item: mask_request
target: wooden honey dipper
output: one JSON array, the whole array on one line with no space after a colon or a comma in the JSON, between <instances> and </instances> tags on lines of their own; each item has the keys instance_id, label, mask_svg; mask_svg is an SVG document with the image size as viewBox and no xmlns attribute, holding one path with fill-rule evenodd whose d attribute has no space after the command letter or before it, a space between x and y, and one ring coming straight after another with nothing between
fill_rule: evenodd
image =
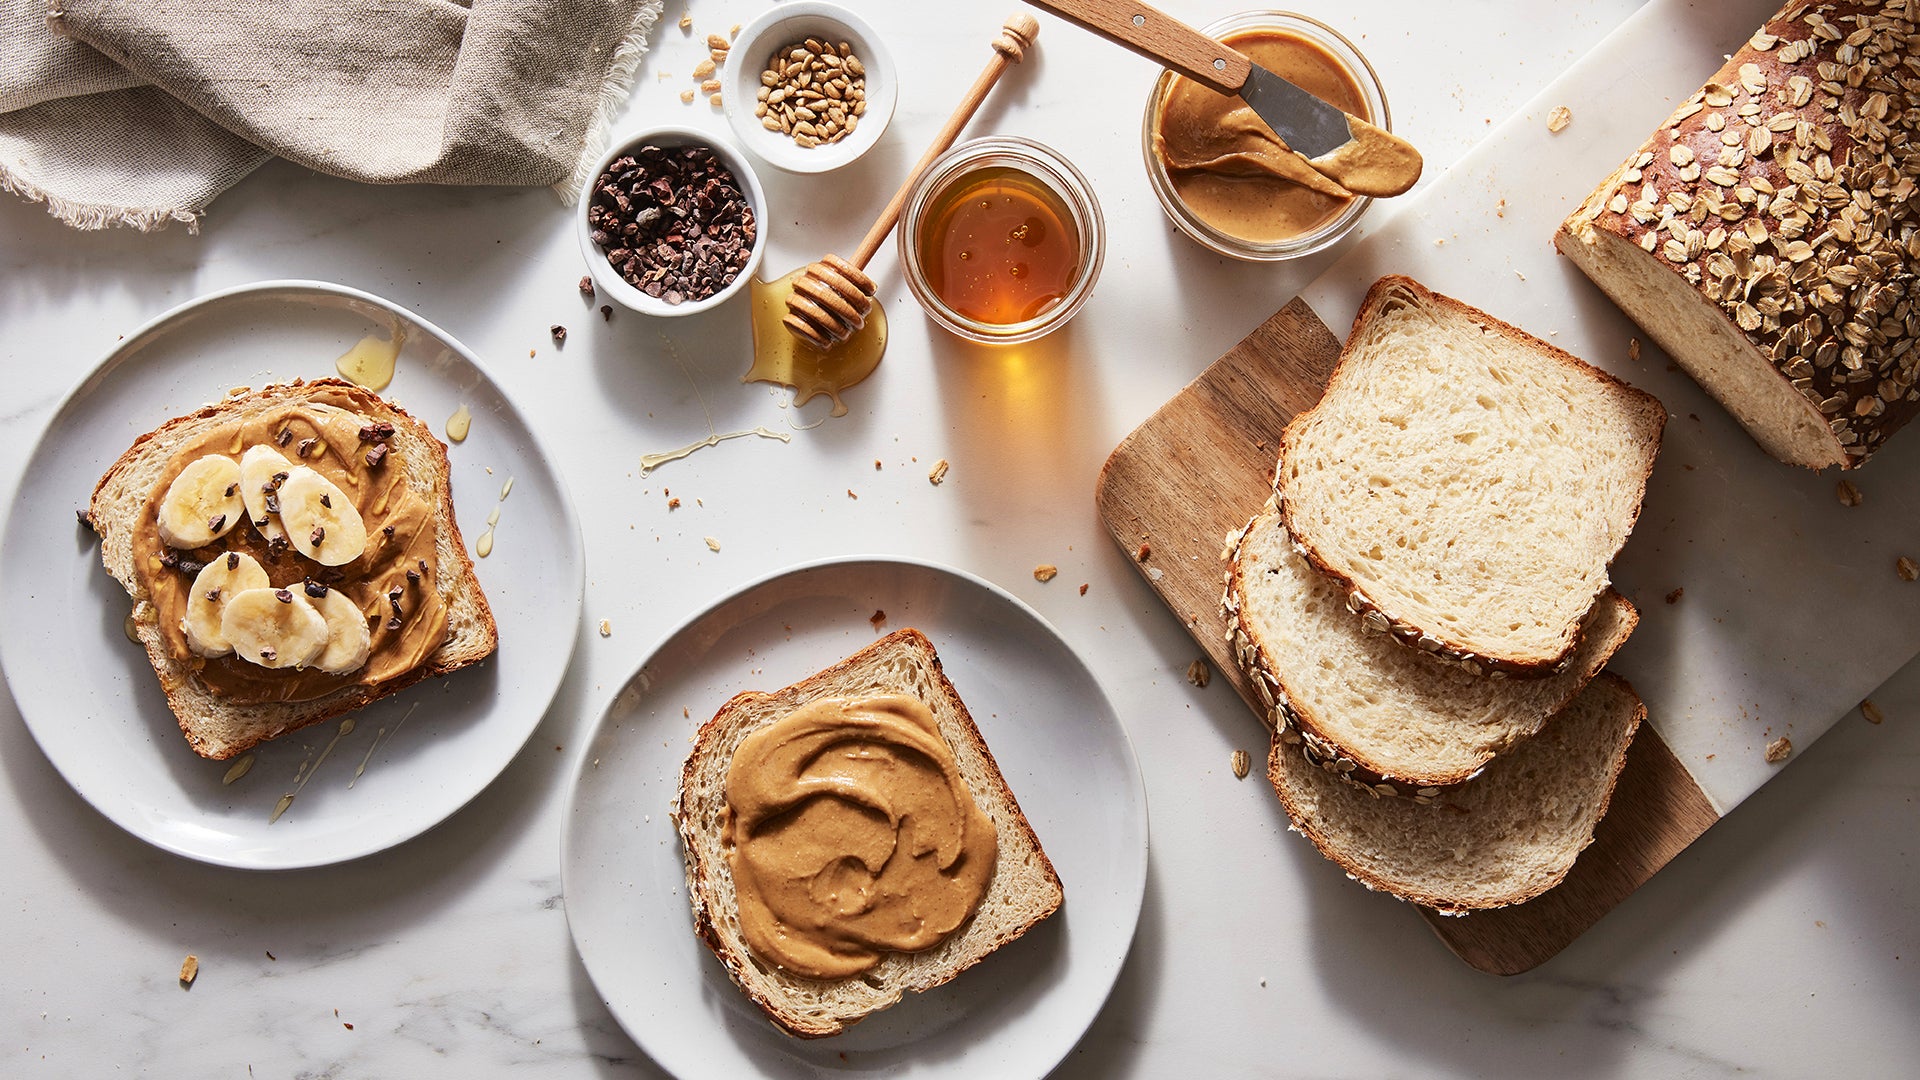
<instances>
[{"instance_id":1,"label":"wooden honey dipper","mask_svg":"<svg viewBox=\"0 0 1920 1080\"><path fill-rule=\"evenodd\" d=\"M874 301L876 285L863 269L896 224L910 192L922 174L953 143L1010 63L1019 63L1037 36L1039 24L1030 14L1017 13L1009 17L993 43L994 55L856 248L851 261L829 253L796 277L783 324L798 339L822 350L846 340L863 326Z\"/></svg>"}]
</instances>

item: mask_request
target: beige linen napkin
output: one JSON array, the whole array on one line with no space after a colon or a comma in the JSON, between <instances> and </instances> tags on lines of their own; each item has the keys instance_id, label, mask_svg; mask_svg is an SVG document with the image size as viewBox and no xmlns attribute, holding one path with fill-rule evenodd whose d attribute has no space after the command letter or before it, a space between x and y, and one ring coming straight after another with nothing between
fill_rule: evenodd
<instances>
[{"instance_id":1,"label":"beige linen napkin","mask_svg":"<svg viewBox=\"0 0 1920 1080\"><path fill-rule=\"evenodd\" d=\"M46 203L56 217L81 229L120 224L150 230L176 220L194 224L212 199L274 154L324 173L370 183L553 185L569 200L602 150L611 114L623 101L665 0L250 0L174 5L142 0L54 0L0 0L0 187Z\"/></svg>"}]
</instances>

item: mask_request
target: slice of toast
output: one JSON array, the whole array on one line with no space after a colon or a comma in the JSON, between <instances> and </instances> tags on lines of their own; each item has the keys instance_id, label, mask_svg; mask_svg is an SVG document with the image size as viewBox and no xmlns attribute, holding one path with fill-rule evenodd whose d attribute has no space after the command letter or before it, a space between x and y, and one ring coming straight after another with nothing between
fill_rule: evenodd
<instances>
[{"instance_id":1,"label":"slice of toast","mask_svg":"<svg viewBox=\"0 0 1920 1080\"><path fill-rule=\"evenodd\" d=\"M733 696L702 728L685 766L673 815L682 840L695 927L735 982L783 1030L805 1039L835 1035L868 1015L896 1004L907 991L922 991L943 984L1054 913L1064 900L1060 881L961 698L946 677L933 644L916 629L896 631L826 669L773 693L751 692ZM855 978L821 980L796 976L752 954L742 934L724 832L727 775L736 750L748 735L815 699L868 697L907 694L929 705L977 804L994 823L998 847L996 870L974 915L935 946L919 953L886 953L875 966Z\"/></svg>"},{"instance_id":2,"label":"slice of toast","mask_svg":"<svg viewBox=\"0 0 1920 1080\"><path fill-rule=\"evenodd\" d=\"M1585 622L1572 666L1542 679L1502 679L1473 674L1371 632L1346 608L1343 590L1300 558L1271 498L1263 510L1231 542L1223 608L1234 655L1264 700L1271 699L1269 720L1277 728L1292 727L1322 763L1371 786L1390 785L1394 793L1424 800L1439 794L1430 789L1466 782L1498 754L1534 735L1591 680L1633 631L1639 616L1632 604L1613 590L1604 591Z\"/></svg>"},{"instance_id":3,"label":"slice of toast","mask_svg":"<svg viewBox=\"0 0 1920 1080\"><path fill-rule=\"evenodd\" d=\"M1374 794L1307 760L1299 745L1277 733L1269 758L1269 777L1293 825L1327 857L1364 885L1449 914L1513 905L1534 898L1564 879L1605 813L1631 739L1645 715L1644 707L1627 681L1603 671L1538 734L1494 759L1477 779L1444 791L1432 805Z\"/></svg>"},{"instance_id":4,"label":"slice of toast","mask_svg":"<svg viewBox=\"0 0 1920 1080\"><path fill-rule=\"evenodd\" d=\"M1322 401L1285 429L1275 481L1286 527L1309 562L1344 585L1348 607L1404 643L1483 671L1541 678L1569 663L1584 618L1608 582L1608 568L1635 524L1666 420L1660 401L1538 339L1404 277L1385 277L1370 289Z\"/></svg>"},{"instance_id":5,"label":"slice of toast","mask_svg":"<svg viewBox=\"0 0 1920 1080\"><path fill-rule=\"evenodd\" d=\"M140 438L106 471L92 494L87 517L100 539L103 565L135 601L133 624L184 735L197 753L212 759L230 758L271 739L354 710L429 677L448 674L486 659L498 645L497 627L455 520L446 448L422 422L372 393L341 379L273 385L227 398L170 421ZM193 656L175 656L134 566L136 531L154 527L146 505L179 446L222 425L265 414L283 406L319 401L350 410L372 423L392 423L391 460L406 470L405 483L432 507L436 536L432 574L423 577L424 586L437 589L448 613L445 638L419 665L373 684L346 677L340 689L303 701L239 704L216 695L197 674Z\"/></svg>"}]
</instances>

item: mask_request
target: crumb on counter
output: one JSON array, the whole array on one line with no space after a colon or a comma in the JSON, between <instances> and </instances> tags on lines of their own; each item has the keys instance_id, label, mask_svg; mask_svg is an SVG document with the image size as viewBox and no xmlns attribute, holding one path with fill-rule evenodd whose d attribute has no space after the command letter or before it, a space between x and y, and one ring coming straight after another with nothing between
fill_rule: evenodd
<instances>
[{"instance_id":1,"label":"crumb on counter","mask_svg":"<svg viewBox=\"0 0 1920 1080\"><path fill-rule=\"evenodd\" d=\"M1557 134L1569 126L1572 120L1572 112L1567 106L1556 106L1549 112L1547 120L1547 127L1550 133Z\"/></svg>"},{"instance_id":2,"label":"crumb on counter","mask_svg":"<svg viewBox=\"0 0 1920 1080\"><path fill-rule=\"evenodd\" d=\"M601 637L606 638L611 636L612 630L610 620L603 618L599 624L599 633Z\"/></svg>"},{"instance_id":3,"label":"crumb on counter","mask_svg":"<svg viewBox=\"0 0 1920 1080\"><path fill-rule=\"evenodd\" d=\"M1231 753L1230 762L1232 771L1237 779L1245 779L1251 771L1251 755L1243 749L1236 749ZM1264 986L1265 980L1261 980Z\"/></svg>"},{"instance_id":4,"label":"crumb on counter","mask_svg":"<svg viewBox=\"0 0 1920 1080\"><path fill-rule=\"evenodd\" d=\"M1209 685L1211 678L1211 668L1205 658L1197 658L1189 665L1186 671L1186 680L1195 687L1204 689Z\"/></svg>"},{"instance_id":5,"label":"crumb on counter","mask_svg":"<svg viewBox=\"0 0 1920 1080\"><path fill-rule=\"evenodd\" d=\"M704 541L709 550L713 552L719 552L722 548L719 540L712 536L705 536Z\"/></svg>"},{"instance_id":6,"label":"crumb on counter","mask_svg":"<svg viewBox=\"0 0 1920 1080\"><path fill-rule=\"evenodd\" d=\"M1665 595L1665 602L1670 605L1678 603L1682 598L1684 594L1684 588L1676 588Z\"/></svg>"},{"instance_id":7,"label":"crumb on counter","mask_svg":"<svg viewBox=\"0 0 1920 1080\"><path fill-rule=\"evenodd\" d=\"M1884 715L1880 709L1875 703L1868 699L1861 702L1859 707L1863 717L1869 722L1877 725L1884 723Z\"/></svg>"},{"instance_id":8,"label":"crumb on counter","mask_svg":"<svg viewBox=\"0 0 1920 1080\"><path fill-rule=\"evenodd\" d=\"M1058 568L1052 564L1040 564L1034 568L1033 575L1036 580L1043 583L1051 581L1058 573Z\"/></svg>"},{"instance_id":9,"label":"crumb on counter","mask_svg":"<svg viewBox=\"0 0 1920 1080\"><path fill-rule=\"evenodd\" d=\"M182 989L189 989L197 979L199 967L199 962L195 954L187 954L179 968L178 979Z\"/></svg>"},{"instance_id":10,"label":"crumb on counter","mask_svg":"<svg viewBox=\"0 0 1920 1080\"><path fill-rule=\"evenodd\" d=\"M930 484L937 486L942 483L949 469L949 463L947 459L941 458L935 464L931 470L928 477Z\"/></svg>"},{"instance_id":11,"label":"crumb on counter","mask_svg":"<svg viewBox=\"0 0 1920 1080\"><path fill-rule=\"evenodd\" d=\"M1764 756L1766 761L1771 764L1781 763L1791 755L1793 748L1789 738L1783 736L1768 743L1765 749Z\"/></svg>"},{"instance_id":12,"label":"crumb on counter","mask_svg":"<svg viewBox=\"0 0 1920 1080\"><path fill-rule=\"evenodd\" d=\"M1836 487L1836 495L1842 506L1849 507L1856 507L1862 504L1864 498L1863 494L1852 481L1845 479L1840 479Z\"/></svg>"}]
</instances>

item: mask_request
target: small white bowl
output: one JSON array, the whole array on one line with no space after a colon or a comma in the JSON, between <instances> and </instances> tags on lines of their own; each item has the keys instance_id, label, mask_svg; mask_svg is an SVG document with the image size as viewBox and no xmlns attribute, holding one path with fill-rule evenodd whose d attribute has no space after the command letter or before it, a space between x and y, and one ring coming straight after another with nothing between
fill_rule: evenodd
<instances>
[{"instance_id":1,"label":"small white bowl","mask_svg":"<svg viewBox=\"0 0 1920 1080\"><path fill-rule=\"evenodd\" d=\"M874 30L853 13L837 5L816 0L795 0L770 7L746 26L732 44L723 79L723 107L738 139L756 156L779 169L797 173L817 173L839 168L859 158L879 140L891 117L897 98L897 77L892 61ZM772 53L809 37L836 44L845 41L864 66L867 109L853 132L837 142L810 148L801 147L785 134L767 129L755 112L761 76Z\"/></svg>"},{"instance_id":2,"label":"small white bowl","mask_svg":"<svg viewBox=\"0 0 1920 1080\"><path fill-rule=\"evenodd\" d=\"M603 154L581 192L574 217L577 239L596 292L634 311L655 316L687 316L713 309L743 290L756 273L767 248L768 211L765 193L748 158L724 138L691 127L665 125L645 129L625 138ZM646 145L656 145L667 148L696 145L710 148L734 176L754 215L754 238L747 263L731 283L706 299L670 304L629 284L608 261L606 252L592 238L587 214L600 178L613 161Z\"/></svg>"}]
</instances>

